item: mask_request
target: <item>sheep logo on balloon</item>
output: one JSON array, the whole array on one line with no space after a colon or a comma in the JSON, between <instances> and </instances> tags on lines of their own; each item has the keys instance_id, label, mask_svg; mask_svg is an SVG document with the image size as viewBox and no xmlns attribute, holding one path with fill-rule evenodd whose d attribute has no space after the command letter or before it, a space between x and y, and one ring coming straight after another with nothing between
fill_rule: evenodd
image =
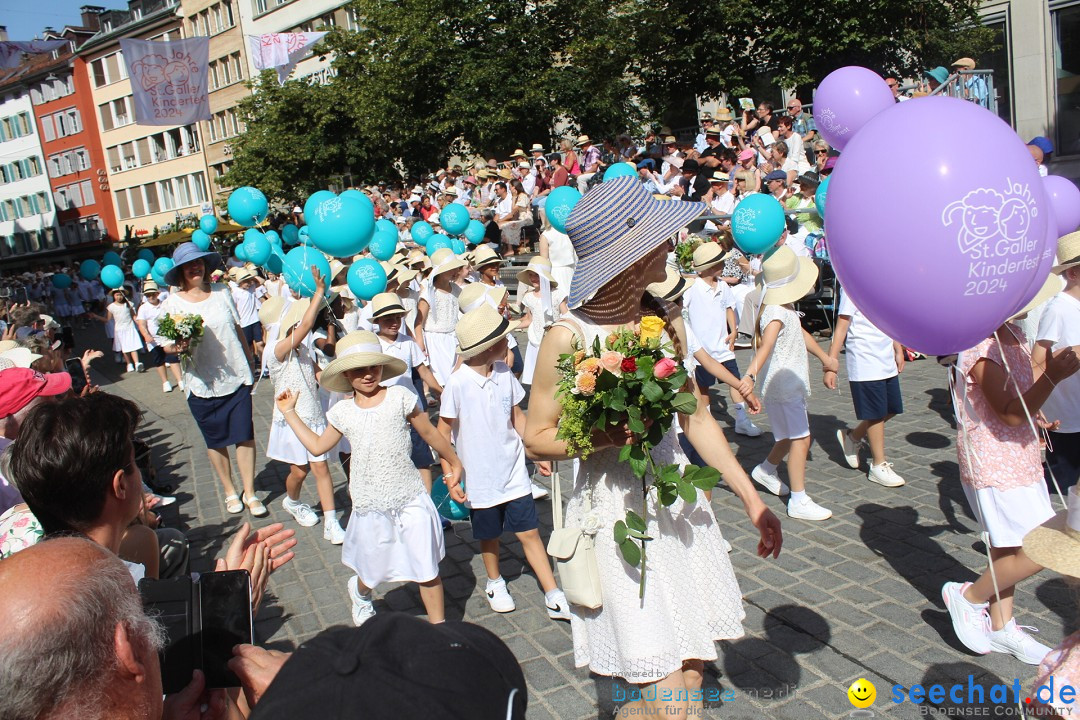
<instances>
[{"instance_id":1,"label":"sheep logo on balloon","mask_svg":"<svg viewBox=\"0 0 1080 720\"><path fill-rule=\"evenodd\" d=\"M1038 215L1038 207L1028 185L1006 181L1008 189L1003 193L991 188L980 188L970 191L961 199L948 204L942 212L942 221L946 228L958 223L957 242L961 252L974 258L982 258L1011 253L1017 250L1011 243L1025 240L1034 218ZM991 252L990 244L995 244L995 249ZM1007 241L1002 248L1001 240Z\"/></svg>"}]
</instances>

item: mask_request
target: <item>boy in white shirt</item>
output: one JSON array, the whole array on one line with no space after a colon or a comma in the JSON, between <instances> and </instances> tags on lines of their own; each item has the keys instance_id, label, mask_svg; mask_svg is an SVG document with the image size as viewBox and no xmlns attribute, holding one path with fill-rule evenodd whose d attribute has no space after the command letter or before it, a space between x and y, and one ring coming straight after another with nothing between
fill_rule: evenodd
<instances>
[{"instance_id":1,"label":"boy in white shirt","mask_svg":"<svg viewBox=\"0 0 1080 720\"><path fill-rule=\"evenodd\" d=\"M702 349L729 372L731 377L718 378L730 386L729 396L734 408L736 433L752 437L758 437L763 432L749 419L743 397L737 389L741 376L733 350L737 329L735 310L735 298L727 283L720 279L727 253L719 243L705 242L694 251L693 267L701 281L693 284L683 296L686 319ZM700 388L708 394L711 404L713 397L711 387L717 378L699 365L695 371L695 380Z\"/></svg>"},{"instance_id":2,"label":"boy in white shirt","mask_svg":"<svg viewBox=\"0 0 1080 720\"><path fill-rule=\"evenodd\" d=\"M548 556L538 530L538 520L529 477L525 465L525 451L522 439L526 418L519 405L525 395L524 390L504 361L508 348L506 338L516 327L487 303L461 316L455 330L462 363L450 376L442 394L438 427L442 434L453 442L465 468L466 490L474 536L479 541L487 577L486 594L491 608L497 612L512 612L516 607L499 569L500 536L506 531L515 533L543 591L549 617L561 620L570 620L568 604L564 594L557 586ZM550 474L550 463L536 462L543 474ZM447 483L452 487L460 480L452 477Z\"/></svg>"},{"instance_id":3,"label":"boy in white shirt","mask_svg":"<svg viewBox=\"0 0 1080 720\"><path fill-rule=\"evenodd\" d=\"M847 465L854 469L859 468L859 448L864 440L868 442L873 457L866 479L886 487L900 487L906 483L893 469L892 463L886 461L885 444L885 422L903 412L899 380L905 362L902 346L888 337L860 312L846 293L841 293L837 322L829 352L830 357L838 360L840 349L846 345L846 365L851 394L859 424L849 432L841 428L836 431ZM826 369L823 383L830 389L837 388L837 373Z\"/></svg>"}]
</instances>

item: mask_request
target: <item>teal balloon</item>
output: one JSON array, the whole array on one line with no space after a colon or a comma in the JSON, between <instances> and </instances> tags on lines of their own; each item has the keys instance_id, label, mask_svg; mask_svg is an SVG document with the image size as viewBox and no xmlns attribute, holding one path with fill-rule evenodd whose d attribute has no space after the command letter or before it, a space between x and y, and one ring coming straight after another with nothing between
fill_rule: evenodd
<instances>
[{"instance_id":1,"label":"teal balloon","mask_svg":"<svg viewBox=\"0 0 1080 720\"><path fill-rule=\"evenodd\" d=\"M139 279L145 279L150 273L152 265L147 260L139 258L132 265L132 274Z\"/></svg>"},{"instance_id":2,"label":"teal balloon","mask_svg":"<svg viewBox=\"0 0 1080 720\"><path fill-rule=\"evenodd\" d=\"M233 254L235 258L243 262L247 262L248 260L247 254L243 242L234 247Z\"/></svg>"},{"instance_id":3,"label":"teal balloon","mask_svg":"<svg viewBox=\"0 0 1080 720\"><path fill-rule=\"evenodd\" d=\"M218 229L219 222L216 216L209 214L201 216L199 223L200 229L208 235L212 235Z\"/></svg>"},{"instance_id":4,"label":"teal balloon","mask_svg":"<svg viewBox=\"0 0 1080 720\"><path fill-rule=\"evenodd\" d=\"M637 176L637 170L627 162L619 162L610 166L604 173L603 180L606 181L625 176Z\"/></svg>"},{"instance_id":5,"label":"teal balloon","mask_svg":"<svg viewBox=\"0 0 1080 720\"><path fill-rule=\"evenodd\" d=\"M201 229L197 229L192 232L191 241L200 249L198 250L206 251L211 247L211 239L210 235Z\"/></svg>"},{"instance_id":6,"label":"teal balloon","mask_svg":"<svg viewBox=\"0 0 1080 720\"><path fill-rule=\"evenodd\" d=\"M113 265L106 265L101 269L100 278L103 285L110 289L115 289L119 288L123 285L124 277L124 272L120 267Z\"/></svg>"},{"instance_id":7,"label":"teal balloon","mask_svg":"<svg viewBox=\"0 0 1080 720\"><path fill-rule=\"evenodd\" d=\"M268 202L266 196L259 190L253 187L246 186L238 188L231 193L227 202L227 206L230 217L238 224L245 227L251 227L259 224L266 218L268 211Z\"/></svg>"},{"instance_id":8,"label":"teal balloon","mask_svg":"<svg viewBox=\"0 0 1080 720\"><path fill-rule=\"evenodd\" d=\"M378 261L372 258L363 258L351 264L347 273L347 284L355 296L365 301L370 301L376 294L386 291L387 274Z\"/></svg>"},{"instance_id":9,"label":"teal balloon","mask_svg":"<svg viewBox=\"0 0 1080 720\"><path fill-rule=\"evenodd\" d=\"M104 253L102 261L101 260L103 266L111 266L122 267L123 263L121 256L114 251L108 251Z\"/></svg>"},{"instance_id":10,"label":"teal balloon","mask_svg":"<svg viewBox=\"0 0 1080 720\"><path fill-rule=\"evenodd\" d=\"M282 239L280 235L275 230L269 230L265 232L265 236L268 241L272 246L281 248L282 244Z\"/></svg>"},{"instance_id":11,"label":"teal balloon","mask_svg":"<svg viewBox=\"0 0 1080 720\"><path fill-rule=\"evenodd\" d=\"M87 280L93 280L99 277L102 265L96 260L89 259L82 262L80 266L79 272L82 277Z\"/></svg>"},{"instance_id":12,"label":"teal balloon","mask_svg":"<svg viewBox=\"0 0 1080 720\"><path fill-rule=\"evenodd\" d=\"M328 190L319 190L312 194L305 202L303 209L305 223L310 223L310 215L319 204L328 199L336 197L336 194Z\"/></svg>"},{"instance_id":13,"label":"teal balloon","mask_svg":"<svg viewBox=\"0 0 1080 720\"><path fill-rule=\"evenodd\" d=\"M552 190L549 194L543 211L551 225L559 232L565 233L565 222L573 208L581 198L581 193L576 189L570 186L562 186Z\"/></svg>"},{"instance_id":14,"label":"teal balloon","mask_svg":"<svg viewBox=\"0 0 1080 720\"><path fill-rule=\"evenodd\" d=\"M311 270L312 265L316 267L320 275L326 279L328 286L331 279L329 263L321 252L310 246L302 246L291 249L284 257L282 272L289 287L304 297L312 297L315 292L315 280Z\"/></svg>"},{"instance_id":15,"label":"teal balloon","mask_svg":"<svg viewBox=\"0 0 1080 720\"><path fill-rule=\"evenodd\" d=\"M284 255L279 247L272 247L273 251L266 263L264 267L270 272L279 275L283 273L283 267Z\"/></svg>"},{"instance_id":16,"label":"teal balloon","mask_svg":"<svg viewBox=\"0 0 1080 720\"><path fill-rule=\"evenodd\" d=\"M368 248L372 256L378 260L385 261L389 261L396 250L398 241L398 237L396 232L387 232L378 230L369 244Z\"/></svg>"},{"instance_id":17,"label":"teal balloon","mask_svg":"<svg viewBox=\"0 0 1080 720\"><path fill-rule=\"evenodd\" d=\"M162 287L166 286L165 276L174 266L174 262L171 258L165 257L156 259L151 269L151 277L158 285Z\"/></svg>"},{"instance_id":18,"label":"teal balloon","mask_svg":"<svg viewBox=\"0 0 1080 720\"><path fill-rule=\"evenodd\" d=\"M467 248L464 241L459 238L451 238L451 246L455 254L459 255L465 253Z\"/></svg>"},{"instance_id":19,"label":"teal balloon","mask_svg":"<svg viewBox=\"0 0 1080 720\"><path fill-rule=\"evenodd\" d=\"M349 189L342 192L338 197L350 197L355 199L370 210L374 216L374 205L369 196L365 193L361 191L353 189Z\"/></svg>"},{"instance_id":20,"label":"teal balloon","mask_svg":"<svg viewBox=\"0 0 1080 720\"><path fill-rule=\"evenodd\" d=\"M155 259L154 252L147 248L145 248L138 251L137 258L145 260L152 264L154 263Z\"/></svg>"},{"instance_id":21,"label":"teal balloon","mask_svg":"<svg viewBox=\"0 0 1080 720\"><path fill-rule=\"evenodd\" d=\"M458 203L451 203L442 209L440 213L440 223L445 231L452 235L461 235L467 228L471 218L466 207Z\"/></svg>"},{"instance_id":22,"label":"teal balloon","mask_svg":"<svg viewBox=\"0 0 1080 720\"><path fill-rule=\"evenodd\" d=\"M471 243L475 245L481 243L485 236L485 226L478 220L472 219L469 223L464 232L465 238Z\"/></svg>"},{"instance_id":23,"label":"teal balloon","mask_svg":"<svg viewBox=\"0 0 1080 720\"><path fill-rule=\"evenodd\" d=\"M428 240L434 233L432 226L426 221L421 220L413 224L410 231L411 236L414 242L422 246L426 245Z\"/></svg>"},{"instance_id":24,"label":"teal balloon","mask_svg":"<svg viewBox=\"0 0 1080 720\"><path fill-rule=\"evenodd\" d=\"M291 246L299 243L299 228L294 224L289 223L283 226L281 230L281 235L285 244Z\"/></svg>"},{"instance_id":25,"label":"teal balloon","mask_svg":"<svg viewBox=\"0 0 1080 720\"><path fill-rule=\"evenodd\" d=\"M310 236L315 247L333 257L346 258L361 253L373 236L375 222L373 207L358 200L356 195L343 195L325 199L313 206L310 212L304 212Z\"/></svg>"},{"instance_id":26,"label":"teal balloon","mask_svg":"<svg viewBox=\"0 0 1080 720\"><path fill-rule=\"evenodd\" d=\"M379 218L375 224L375 232L380 232L380 231L397 233L397 227L394 222L385 218Z\"/></svg>"},{"instance_id":27,"label":"teal balloon","mask_svg":"<svg viewBox=\"0 0 1080 720\"><path fill-rule=\"evenodd\" d=\"M814 200L816 209L818 210L819 216L823 219L825 218L826 198L827 190L831 176L831 175L824 178L824 179L819 185L816 191Z\"/></svg>"},{"instance_id":28,"label":"teal balloon","mask_svg":"<svg viewBox=\"0 0 1080 720\"><path fill-rule=\"evenodd\" d=\"M426 252L429 257L433 256L439 249L448 248L452 248L452 243L449 237L441 234L434 234L428 241L426 245Z\"/></svg>"},{"instance_id":29,"label":"teal balloon","mask_svg":"<svg viewBox=\"0 0 1080 720\"><path fill-rule=\"evenodd\" d=\"M455 501L450 497L449 491L440 472L433 477L431 496L432 501L441 516L449 520L456 521L464 520L469 518L469 509L462 504Z\"/></svg>"},{"instance_id":30,"label":"teal balloon","mask_svg":"<svg viewBox=\"0 0 1080 720\"><path fill-rule=\"evenodd\" d=\"M248 261L252 262L259 266L263 266L272 253L272 247L270 243L262 233L255 229L251 229L245 232L245 237L242 247Z\"/></svg>"},{"instance_id":31,"label":"teal balloon","mask_svg":"<svg viewBox=\"0 0 1080 720\"><path fill-rule=\"evenodd\" d=\"M783 205L771 195L762 193L755 193L745 197L733 211L731 219L732 232L736 245L745 254L760 254L773 247L777 242L785 229L785 217Z\"/></svg>"},{"instance_id":32,"label":"teal balloon","mask_svg":"<svg viewBox=\"0 0 1080 720\"><path fill-rule=\"evenodd\" d=\"M52 283L55 288L61 289L65 289L71 286L73 282L72 278L68 275L63 273L56 273L52 275Z\"/></svg>"},{"instance_id":33,"label":"teal balloon","mask_svg":"<svg viewBox=\"0 0 1080 720\"><path fill-rule=\"evenodd\" d=\"M311 243L310 234L308 226L304 225L305 226L300 227L298 233L298 241L303 245L310 245Z\"/></svg>"}]
</instances>

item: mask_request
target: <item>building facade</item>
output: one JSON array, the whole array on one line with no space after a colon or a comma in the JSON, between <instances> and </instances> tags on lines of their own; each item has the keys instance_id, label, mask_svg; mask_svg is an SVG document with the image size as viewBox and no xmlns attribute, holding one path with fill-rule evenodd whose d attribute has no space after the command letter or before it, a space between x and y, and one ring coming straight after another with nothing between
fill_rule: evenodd
<instances>
[{"instance_id":1,"label":"building facade","mask_svg":"<svg viewBox=\"0 0 1080 720\"><path fill-rule=\"evenodd\" d=\"M358 27L357 19L352 11L346 8L347 0L234 0L239 8L244 35L260 35L269 33L310 32L339 27L354 30ZM314 84L326 84L335 72L330 66L331 55L319 53L317 44L314 52L308 52L295 67L290 77L296 79L304 79ZM253 58L249 57L249 72L253 78L260 72L255 69Z\"/></svg>"},{"instance_id":2,"label":"building facade","mask_svg":"<svg viewBox=\"0 0 1080 720\"><path fill-rule=\"evenodd\" d=\"M7 82L0 81L0 219L0 259L20 258L60 249L54 205L42 147L29 92L19 81L20 70L16 69ZM79 128L77 117L67 115L62 117L65 129Z\"/></svg>"}]
</instances>

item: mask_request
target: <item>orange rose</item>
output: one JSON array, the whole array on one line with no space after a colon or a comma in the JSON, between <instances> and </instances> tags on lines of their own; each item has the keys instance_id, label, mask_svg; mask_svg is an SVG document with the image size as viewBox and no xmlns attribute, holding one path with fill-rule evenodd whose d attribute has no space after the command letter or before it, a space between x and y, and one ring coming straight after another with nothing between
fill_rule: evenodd
<instances>
[{"instance_id":1,"label":"orange rose","mask_svg":"<svg viewBox=\"0 0 1080 720\"><path fill-rule=\"evenodd\" d=\"M588 357L577 364L576 368L579 373L589 373L593 375L598 375L602 368L599 360L594 357Z\"/></svg>"}]
</instances>

